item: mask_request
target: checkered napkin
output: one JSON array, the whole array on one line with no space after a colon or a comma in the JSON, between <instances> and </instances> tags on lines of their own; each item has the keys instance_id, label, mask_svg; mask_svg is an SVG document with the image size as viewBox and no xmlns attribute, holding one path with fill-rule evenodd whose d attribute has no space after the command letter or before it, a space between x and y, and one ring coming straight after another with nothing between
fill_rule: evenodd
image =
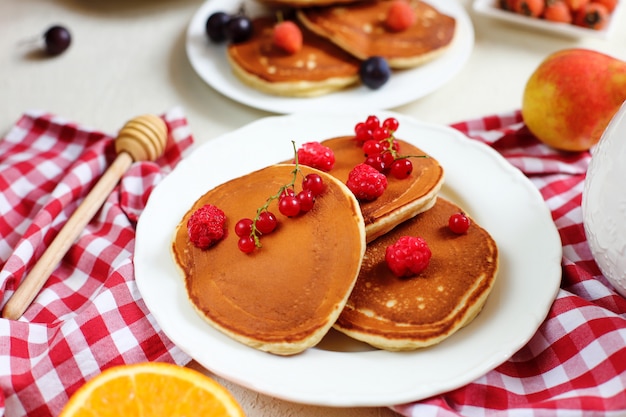
<instances>
[{"instance_id":1,"label":"checkered napkin","mask_svg":"<svg viewBox=\"0 0 626 417\"><path fill-rule=\"evenodd\" d=\"M168 127L169 135L165 154L154 162L141 162L133 164L48 280L44 288L19 321L0 319L0 415L41 417L56 416L71 394L87 380L104 369L114 365L147 361L160 361L184 364L190 359L173 345L159 328L143 303L135 283L132 260L135 225L152 189L177 163L193 141L186 119L180 109L174 109L162 116ZM4 306L18 284L115 157L112 137L49 114L30 112L23 116L0 142L0 298Z\"/></svg>"},{"instance_id":2,"label":"checkered napkin","mask_svg":"<svg viewBox=\"0 0 626 417\"><path fill-rule=\"evenodd\" d=\"M555 151L538 142L525 126L519 111L455 124L455 128L472 138L489 144L526 175L540 191L549 208L560 235L563 247L563 276L560 290L547 318L530 341L508 361L470 384L456 390L415 403L397 406L393 409L406 417L497 416L560 416L626 416L626 300L617 294L601 273L593 258L584 233L582 217L581 200L586 170L591 157L589 153L564 153Z\"/></svg>"}]
</instances>

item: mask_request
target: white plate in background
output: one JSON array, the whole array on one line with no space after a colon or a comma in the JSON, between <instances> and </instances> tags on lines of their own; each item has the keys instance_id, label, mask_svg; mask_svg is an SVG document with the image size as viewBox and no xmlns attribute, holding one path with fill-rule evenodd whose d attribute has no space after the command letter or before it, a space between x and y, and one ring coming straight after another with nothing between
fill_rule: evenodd
<instances>
[{"instance_id":1,"label":"white plate in background","mask_svg":"<svg viewBox=\"0 0 626 417\"><path fill-rule=\"evenodd\" d=\"M235 12L244 4L246 13L252 17L259 16L264 8L257 1L249 0L242 2L227 0L209 0L204 3L194 15L187 30L186 46L187 56L196 73L210 86L225 96L248 106L271 112L284 114L315 111L332 112L341 112L368 111L372 109L388 109L402 105L420 98L434 91L449 81L463 68L471 53L474 43L474 31L470 18L461 4L456 0L437 0L432 2L437 9L455 18L458 26L457 33L453 43L445 53L436 59L416 68L399 71L394 71L388 82L378 90L373 90L361 85L318 97L304 98L281 97L264 93L242 83L233 73L227 60L225 44L212 44L205 33L206 20L212 13L218 11Z\"/></svg>"}]
</instances>

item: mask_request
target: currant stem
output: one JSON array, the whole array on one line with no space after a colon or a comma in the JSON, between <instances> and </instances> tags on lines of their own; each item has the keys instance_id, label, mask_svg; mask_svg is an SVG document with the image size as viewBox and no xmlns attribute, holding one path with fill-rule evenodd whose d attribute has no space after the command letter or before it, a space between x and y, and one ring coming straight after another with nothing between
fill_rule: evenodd
<instances>
[{"instance_id":1,"label":"currant stem","mask_svg":"<svg viewBox=\"0 0 626 417\"><path fill-rule=\"evenodd\" d=\"M383 140L388 144L385 151L390 152L394 159L395 160L401 159L416 158L428 158L428 155L401 155L394 149L393 144L395 140L395 136L394 135L395 131L390 131L390 136Z\"/></svg>"},{"instance_id":2,"label":"currant stem","mask_svg":"<svg viewBox=\"0 0 626 417\"><path fill-rule=\"evenodd\" d=\"M302 175L299 164L297 150L295 143L292 139L292 145L294 152L294 156L295 166L291 173L293 176L291 182L280 187L277 193L267 198L263 206L262 206L257 209L255 217L252 224L250 236L254 239L255 245L258 249L262 247L259 236L261 234L256 225L262 212L267 211L272 201L277 200L286 190L295 188L295 183L299 174Z\"/></svg>"}]
</instances>

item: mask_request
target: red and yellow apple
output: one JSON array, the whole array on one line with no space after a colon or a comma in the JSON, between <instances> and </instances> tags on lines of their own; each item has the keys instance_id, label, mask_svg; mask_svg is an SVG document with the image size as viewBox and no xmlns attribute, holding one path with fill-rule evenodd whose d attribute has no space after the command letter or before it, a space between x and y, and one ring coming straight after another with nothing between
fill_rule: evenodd
<instances>
[{"instance_id":1,"label":"red and yellow apple","mask_svg":"<svg viewBox=\"0 0 626 417\"><path fill-rule=\"evenodd\" d=\"M524 122L531 132L541 141L554 148L569 151L582 151L587 150L597 143L612 118L626 99L626 62L596 51L585 49L566 49L549 55L534 71L527 82L524 90L521 109Z\"/></svg>"}]
</instances>

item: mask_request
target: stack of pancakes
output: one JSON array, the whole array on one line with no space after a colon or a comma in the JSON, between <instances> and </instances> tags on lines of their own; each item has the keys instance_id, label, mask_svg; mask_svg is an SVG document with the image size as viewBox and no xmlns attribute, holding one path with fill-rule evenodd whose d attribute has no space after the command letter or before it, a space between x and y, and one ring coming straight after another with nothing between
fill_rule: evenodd
<instances>
[{"instance_id":1,"label":"stack of pancakes","mask_svg":"<svg viewBox=\"0 0 626 417\"><path fill-rule=\"evenodd\" d=\"M269 94L297 97L313 97L341 89L359 82L359 67L362 61L373 56L384 57L392 69L411 68L433 60L445 51L452 43L456 29L456 19L440 12L435 8L420 0L409 0L417 16L416 22L404 31L391 31L385 27L385 17L393 0L258 0L271 6L280 8L280 14L294 15L303 33L303 48L291 55L273 43L273 28L277 21L276 15L253 18L253 35L248 41L229 45L227 51L228 59L235 75L246 84Z\"/></svg>"},{"instance_id":2,"label":"stack of pancakes","mask_svg":"<svg viewBox=\"0 0 626 417\"><path fill-rule=\"evenodd\" d=\"M231 230L239 219L251 216L291 175L293 165L279 164L230 181L210 191L199 199L183 218L176 231L172 247L175 260L182 273L190 301L199 314L213 326L240 342L261 350L283 355L295 354L317 344L332 327L356 339L385 350L410 350L438 343L469 323L481 309L494 284L498 267L498 250L490 234L473 221L466 234L453 234L448 227L449 216L463 209L437 195L444 181L444 171L434 157L414 158L414 172L406 179L388 178L388 189L377 200L359 203L344 184L349 171L364 159L362 149L351 135L322 141L335 152L335 165L329 174L302 166L304 173L317 172L324 178L328 190L318 198L312 211L294 218L279 217L279 229L262 238L263 246L251 254L244 254L237 249L237 237ZM385 264L385 248L406 235L425 237L433 255L426 270L412 278L397 278ZM207 203L217 205L227 214L229 232L224 240L208 250L195 249L187 236L185 224L193 211ZM402 154L427 155L420 149L399 139Z\"/></svg>"}]
</instances>

